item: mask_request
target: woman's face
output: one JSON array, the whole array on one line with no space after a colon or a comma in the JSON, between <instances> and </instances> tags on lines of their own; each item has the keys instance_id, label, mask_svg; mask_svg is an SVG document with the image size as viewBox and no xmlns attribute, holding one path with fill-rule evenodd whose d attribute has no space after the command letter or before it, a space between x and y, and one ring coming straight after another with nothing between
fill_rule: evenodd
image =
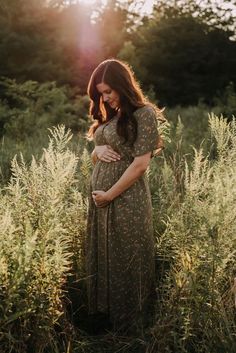
<instances>
[{"instance_id":1,"label":"woman's face","mask_svg":"<svg viewBox=\"0 0 236 353\"><path fill-rule=\"evenodd\" d=\"M101 94L103 102L105 103L105 102L109 104L112 109L116 109L120 107L120 98L119 94L108 85L104 83L101 83L96 85L98 92Z\"/></svg>"}]
</instances>

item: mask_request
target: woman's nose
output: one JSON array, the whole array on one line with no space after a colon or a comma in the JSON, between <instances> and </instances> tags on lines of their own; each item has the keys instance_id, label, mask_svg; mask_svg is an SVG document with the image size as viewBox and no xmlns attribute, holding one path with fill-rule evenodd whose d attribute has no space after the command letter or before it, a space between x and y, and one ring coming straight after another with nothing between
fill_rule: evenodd
<instances>
[{"instance_id":1,"label":"woman's nose","mask_svg":"<svg viewBox=\"0 0 236 353\"><path fill-rule=\"evenodd\" d=\"M108 95L104 95L103 97L103 101L106 102L107 102L109 98Z\"/></svg>"}]
</instances>

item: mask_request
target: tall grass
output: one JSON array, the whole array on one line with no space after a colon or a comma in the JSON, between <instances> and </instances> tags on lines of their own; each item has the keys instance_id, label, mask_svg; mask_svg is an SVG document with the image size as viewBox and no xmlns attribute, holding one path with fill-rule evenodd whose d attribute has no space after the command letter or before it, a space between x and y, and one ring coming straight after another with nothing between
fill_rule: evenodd
<instances>
[{"instance_id":1,"label":"tall grass","mask_svg":"<svg viewBox=\"0 0 236 353\"><path fill-rule=\"evenodd\" d=\"M108 351L155 353L233 353L236 349L235 283L236 271L235 263L236 241L236 119L229 122L212 114L208 119L208 150L200 144L199 148L193 147L191 153L184 144L184 125L180 119L173 128L171 145L162 156L152 159L149 175L153 200L153 210L156 241L157 277L157 300L155 306L155 317L151 328L139 337L121 338L115 335L100 341L83 339L68 318L68 310L72 296L75 302L79 300L77 287L84 275L84 243L88 188L91 169L91 160L88 150L78 146L76 155L69 147L73 136L62 126L52 129L48 148L43 150L41 158L33 157L31 163L26 163L22 156L15 157L12 162L12 176L10 182L1 189L0 209L0 352L29 352L90 352ZM71 315L81 315L79 311ZM78 291L86 290L81 286ZM70 287L74 291L71 296Z\"/></svg>"},{"instance_id":2,"label":"tall grass","mask_svg":"<svg viewBox=\"0 0 236 353\"><path fill-rule=\"evenodd\" d=\"M159 298L156 309L156 321L152 331L153 337L150 352L234 352L236 348L236 326L233 287L236 270L235 262L236 246L236 127L235 118L228 124L224 118L217 118L213 113L209 118L209 124L212 142L215 146L217 153L214 159L210 158L210 154L204 154L202 149L194 149L193 159L191 163L186 161L182 174L183 189L177 193L174 186L177 178L169 160L164 160L163 166L160 172L159 193L167 197L168 204L164 201L166 212L160 213L157 201L155 207L159 219L157 226L163 222L162 228L156 227L157 242L156 246L160 273L157 285Z\"/></svg>"},{"instance_id":3,"label":"tall grass","mask_svg":"<svg viewBox=\"0 0 236 353\"><path fill-rule=\"evenodd\" d=\"M1 352L25 352L33 348L35 352L43 352L46 347L56 347L55 331L60 318L65 314L65 282L74 267L75 262L80 265L82 254L82 244L86 206L76 183L75 174L79 159L66 147L72 136L63 126L51 130L50 142L48 148L44 150L41 158L37 162L33 156L31 164L27 166L21 154L19 162L15 156L12 162L12 176L10 182L2 191L0 202L0 295L1 299L0 312L0 342Z\"/></svg>"}]
</instances>

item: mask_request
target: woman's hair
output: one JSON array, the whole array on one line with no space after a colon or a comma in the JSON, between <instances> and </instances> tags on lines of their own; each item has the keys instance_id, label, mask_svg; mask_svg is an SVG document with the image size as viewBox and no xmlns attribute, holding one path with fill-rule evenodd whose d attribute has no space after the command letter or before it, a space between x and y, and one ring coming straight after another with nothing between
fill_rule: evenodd
<instances>
[{"instance_id":1,"label":"woman's hair","mask_svg":"<svg viewBox=\"0 0 236 353\"><path fill-rule=\"evenodd\" d=\"M97 89L97 84L104 83L109 85L111 89L116 91L119 95L120 99L120 116L117 122L117 131L118 135L124 138L124 142L128 141L132 144L134 143L137 137L137 122L133 114L138 109L148 104L154 107L160 120L165 122L165 119L162 115L161 111L154 105L149 102L142 92L137 81L135 80L133 72L127 64L121 61L114 59L109 59L100 63L92 74L88 86L88 94L91 100L90 107L90 114L95 121L90 128L88 132L88 137L92 137L95 131L99 125L110 120L117 114L117 110L110 107L110 106L107 102L103 102L101 94Z\"/></svg>"}]
</instances>

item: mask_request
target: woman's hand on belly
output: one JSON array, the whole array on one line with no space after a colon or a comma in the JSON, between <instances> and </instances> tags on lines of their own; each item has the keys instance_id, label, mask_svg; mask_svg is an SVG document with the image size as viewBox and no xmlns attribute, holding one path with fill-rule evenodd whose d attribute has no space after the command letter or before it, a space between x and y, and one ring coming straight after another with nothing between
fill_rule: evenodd
<instances>
[{"instance_id":1,"label":"woman's hand on belly","mask_svg":"<svg viewBox=\"0 0 236 353\"><path fill-rule=\"evenodd\" d=\"M108 205L112 200L108 197L107 192L101 190L97 190L92 192L92 197L94 201L96 206L99 207L104 207Z\"/></svg>"},{"instance_id":2,"label":"woman's hand on belly","mask_svg":"<svg viewBox=\"0 0 236 353\"><path fill-rule=\"evenodd\" d=\"M95 146L95 148L94 150L98 159L100 160L108 163L120 160L121 156L116 152L114 151L110 145L101 145L99 146Z\"/></svg>"}]
</instances>

